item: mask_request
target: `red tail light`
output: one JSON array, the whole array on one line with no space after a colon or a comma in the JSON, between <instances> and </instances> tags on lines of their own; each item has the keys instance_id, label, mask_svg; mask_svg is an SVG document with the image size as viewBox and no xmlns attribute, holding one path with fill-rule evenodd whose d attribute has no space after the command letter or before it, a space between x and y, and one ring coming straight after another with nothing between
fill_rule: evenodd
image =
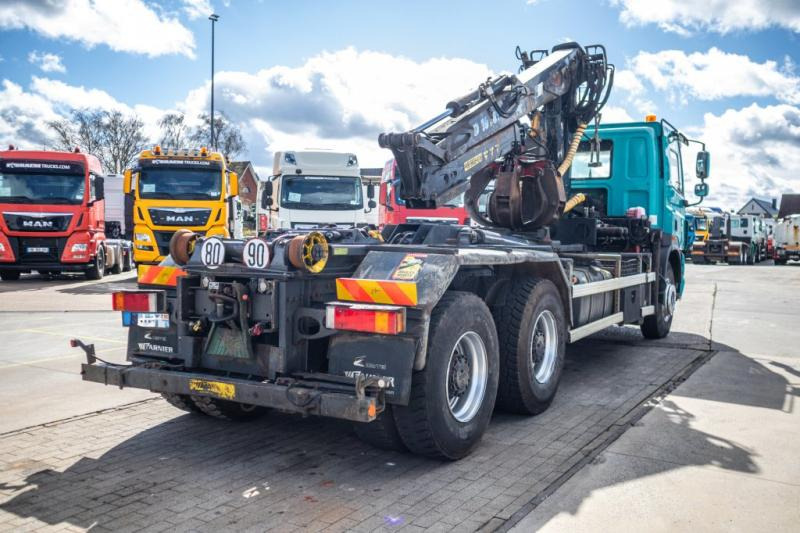
<instances>
[{"instance_id":1,"label":"red tail light","mask_svg":"<svg viewBox=\"0 0 800 533\"><path fill-rule=\"evenodd\" d=\"M259 231L266 231L268 228L268 220L266 215L262 214L260 215L259 216Z\"/></svg>"},{"instance_id":2,"label":"red tail light","mask_svg":"<svg viewBox=\"0 0 800 533\"><path fill-rule=\"evenodd\" d=\"M358 331L373 333L396 335L405 331L406 321L405 307L363 304L346 304L336 303L327 305L326 312L326 326L330 329Z\"/></svg>"},{"instance_id":3,"label":"red tail light","mask_svg":"<svg viewBox=\"0 0 800 533\"><path fill-rule=\"evenodd\" d=\"M112 308L116 311L145 312L162 312L165 308L164 291L120 291L112 293Z\"/></svg>"}]
</instances>

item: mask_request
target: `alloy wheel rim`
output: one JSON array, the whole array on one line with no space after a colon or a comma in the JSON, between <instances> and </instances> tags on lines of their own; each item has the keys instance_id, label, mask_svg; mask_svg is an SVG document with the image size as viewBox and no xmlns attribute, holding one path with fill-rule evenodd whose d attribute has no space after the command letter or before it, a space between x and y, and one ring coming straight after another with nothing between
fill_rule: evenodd
<instances>
[{"instance_id":1,"label":"alloy wheel rim","mask_svg":"<svg viewBox=\"0 0 800 533\"><path fill-rule=\"evenodd\" d=\"M537 316L534 326L529 348L533 371L533 377L536 382L541 384L545 384L550 381L555 370L558 350L558 332L555 317L551 311L544 310Z\"/></svg>"},{"instance_id":2,"label":"alloy wheel rim","mask_svg":"<svg viewBox=\"0 0 800 533\"><path fill-rule=\"evenodd\" d=\"M468 331L463 334L455 344L448 362L446 378L446 390L448 406L451 414L458 421L463 423L468 422L476 416L483 402L488 381L488 355L484 342L480 335L472 331Z\"/></svg>"}]
</instances>

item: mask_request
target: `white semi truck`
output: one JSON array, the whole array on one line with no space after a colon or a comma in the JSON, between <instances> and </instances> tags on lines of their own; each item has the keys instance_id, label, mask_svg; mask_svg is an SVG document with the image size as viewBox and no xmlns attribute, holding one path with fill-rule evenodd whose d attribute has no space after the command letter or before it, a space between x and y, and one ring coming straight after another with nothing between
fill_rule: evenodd
<instances>
[{"instance_id":1,"label":"white semi truck","mask_svg":"<svg viewBox=\"0 0 800 533\"><path fill-rule=\"evenodd\" d=\"M794 214L786 217L777 224L775 230L775 265L783 265L790 260L800 261L800 214Z\"/></svg>"},{"instance_id":2,"label":"white semi truck","mask_svg":"<svg viewBox=\"0 0 800 533\"><path fill-rule=\"evenodd\" d=\"M276 152L274 156L273 175L259 183L257 218L259 234L270 229L307 229L321 226L362 227L369 224L369 215L375 208L373 185L363 186L358 160L355 154L321 151L290 151Z\"/></svg>"}]
</instances>

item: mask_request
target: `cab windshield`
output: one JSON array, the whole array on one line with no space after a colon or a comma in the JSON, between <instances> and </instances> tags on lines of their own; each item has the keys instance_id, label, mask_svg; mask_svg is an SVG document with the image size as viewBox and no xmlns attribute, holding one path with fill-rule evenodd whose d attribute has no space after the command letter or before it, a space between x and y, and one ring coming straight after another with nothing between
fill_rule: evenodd
<instances>
[{"instance_id":1,"label":"cab windshield","mask_svg":"<svg viewBox=\"0 0 800 533\"><path fill-rule=\"evenodd\" d=\"M301 176L284 177L281 187L281 206L289 209L326 210L354 210L363 208L362 187L360 178L352 177L318 176Z\"/></svg>"},{"instance_id":2,"label":"cab windshield","mask_svg":"<svg viewBox=\"0 0 800 533\"><path fill-rule=\"evenodd\" d=\"M1 172L0 177L0 203L75 204L81 204L84 198L85 186L85 178L84 174L18 173L11 173Z\"/></svg>"},{"instance_id":3,"label":"cab windshield","mask_svg":"<svg viewBox=\"0 0 800 533\"><path fill-rule=\"evenodd\" d=\"M220 169L147 168L140 172L138 183L139 197L143 199L170 199L193 200L219 200L222 193L222 175Z\"/></svg>"},{"instance_id":4,"label":"cab windshield","mask_svg":"<svg viewBox=\"0 0 800 533\"><path fill-rule=\"evenodd\" d=\"M695 229L698 230L703 231L707 229L707 220L704 218L696 218L695 221Z\"/></svg>"}]
</instances>

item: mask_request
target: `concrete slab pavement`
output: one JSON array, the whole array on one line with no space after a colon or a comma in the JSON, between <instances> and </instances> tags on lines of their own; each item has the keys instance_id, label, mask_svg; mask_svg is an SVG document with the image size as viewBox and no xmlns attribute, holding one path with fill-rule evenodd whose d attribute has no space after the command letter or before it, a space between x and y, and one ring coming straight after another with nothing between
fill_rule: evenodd
<instances>
[{"instance_id":1,"label":"concrete slab pavement","mask_svg":"<svg viewBox=\"0 0 800 533\"><path fill-rule=\"evenodd\" d=\"M691 530L708 531L797 531L800 526L800 409L800 334L797 296L800 292L800 275L783 267L750 267L745 277L742 267L692 267L689 275L692 285L713 284L716 300L710 325L713 345L718 352L688 380L660 400L654 408L585 467L549 494L540 497L531 511L514 526L513 531L658 531ZM683 303L678 315L682 325L687 318ZM690 294L698 293L694 285Z\"/></svg>"}]
</instances>

